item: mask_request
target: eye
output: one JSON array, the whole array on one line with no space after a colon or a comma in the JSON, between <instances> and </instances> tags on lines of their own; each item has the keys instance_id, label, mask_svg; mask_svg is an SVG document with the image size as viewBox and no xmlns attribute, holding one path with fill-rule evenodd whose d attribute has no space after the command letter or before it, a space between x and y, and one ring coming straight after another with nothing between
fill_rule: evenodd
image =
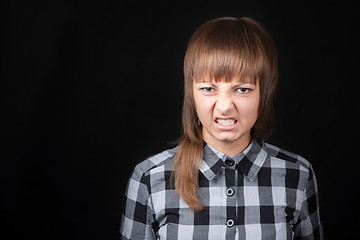
<instances>
[{"instance_id":1,"label":"eye","mask_svg":"<svg viewBox=\"0 0 360 240\"><path fill-rule=\"evenodd\" d=\"M237 88L236 91L243 94L245 93L249 93L252 89L248 88Z\"/></svg>"},{"instance_id":2,"label":"eye","mask_svg":"<svg viewBox=\"0 0 360 240\"><path fill-rule=\"evenodd\" d=\"M208 93L215 91L216 90L212 87L204 87L199 90L201 90Z\"/></svg>"}]
</instances>

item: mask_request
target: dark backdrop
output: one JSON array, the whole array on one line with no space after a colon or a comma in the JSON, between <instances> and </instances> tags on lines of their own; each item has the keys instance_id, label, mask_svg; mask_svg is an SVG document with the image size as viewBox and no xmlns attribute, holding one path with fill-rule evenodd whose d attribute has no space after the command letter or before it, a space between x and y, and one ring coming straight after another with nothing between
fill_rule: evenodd
<instances>
[{"instance_id":1,"label":"dark backdrop","mask_svg":"<svg viewBox=\"0 0 360 240\"><path fill-rule=\"evenodd\" d=\"M183 79L182 65L187 42L194 31L200 24L210 19L223 16L250 17L264 24L273 37L278 49L280 74L277 98L277 124L273 136L267 141L301 155L312 163L317 174L320 194L321 215L327 239L346 239L344 235L351 236L359 223L356 202L359 195L357 161L358 129L358 76L354 74L358 69L354 38L358 31L355 25L355 6L342 1L307 2L299 1L217 1L213 3L206 1L149 1L139 3L135 1L78 1L57 1L44 2L24 1L1 1L1 82L0 91L2 104L1 145L1 195L0 200L2 227L1 234L11 239L116 239L120 225L121 211L126 183L134 165L146 157L168 148L181 134L182 83Z\"/></svg>"}]
</instances>

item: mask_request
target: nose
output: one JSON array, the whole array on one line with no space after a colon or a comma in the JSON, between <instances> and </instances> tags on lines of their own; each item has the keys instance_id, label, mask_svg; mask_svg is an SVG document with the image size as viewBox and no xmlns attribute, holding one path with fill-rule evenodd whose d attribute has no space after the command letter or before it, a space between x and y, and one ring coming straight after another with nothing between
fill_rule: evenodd
<instances>
[{"instance_id":1,"label":"nose","mask_svg":"<svg viewBox=\"0 0 360 240\"><path fill-rule=\"evenodd\" d=\"M217 99L215 107L220 114L225 115L229 114L233 109L234 108L234 104L232 96L229 94L222 93L224 94L219 94Z\"/></svg>"}]
</instances>

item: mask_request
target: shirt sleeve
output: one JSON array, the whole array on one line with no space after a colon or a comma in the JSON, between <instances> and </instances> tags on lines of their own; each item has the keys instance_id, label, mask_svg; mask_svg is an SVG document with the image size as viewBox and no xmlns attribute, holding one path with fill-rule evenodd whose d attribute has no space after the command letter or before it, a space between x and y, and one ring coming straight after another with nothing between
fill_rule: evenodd
<instances>
[{"instance_id":1,"label":"shirt sleeve","mask_svg":"<svg viewBox=\"0 0 360 240\"><path fill-rule=\"evenodd\" d=\"M126 192L125 208L122 217L122 221L120 231L120 239L127 240L129 239L134 240L138 239L145 240L156 239L154 231L152 226L154 219L153 211L150 200L149 201L148 177L146 177L144 172L139 165L134 169L133 174L129 180Z\"/></svg>"},{"instance_id":2,"label":"shirt sleeve","mask_svg":"<svg viewBox=\"0 0 360 240\"><path fill-rule=\"evenodd\" d=\"M294 235L294 239L311 240L322 240L323 238L322 226L320 220L318 193L317 183L315 175L312 167L310 164L309 172L309 176L307 184L304 192L302 204L298 221L293 227Z\"/></svg>"}]
</instances>

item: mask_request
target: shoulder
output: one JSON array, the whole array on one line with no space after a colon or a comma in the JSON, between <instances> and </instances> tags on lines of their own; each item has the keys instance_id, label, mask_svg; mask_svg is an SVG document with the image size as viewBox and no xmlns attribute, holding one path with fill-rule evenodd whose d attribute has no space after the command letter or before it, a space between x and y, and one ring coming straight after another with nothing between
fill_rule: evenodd
<instances>
[{"instance_id":1,"label":"shoulder","mask_svg":"<svg viewBox=\"0 0 360 240\"><path fill-rule=\"evenodd\" d=\"M308 160L301 156L268 143L264 143L264 145L267 151L268 156L270 157L271 163L273 165L277 165L282 166L285 168L297 169L302 170L306 172L312 171L312 167L310 162Z\"/></svg>"},{"instance_id":2,"label":"shoulder","mask_svg":"<svg viewBox=\"0 0 360 240\"><path fill-rule=\"evenodd\" d=\"M314 189L317 189L315 174L312 166L310 162L301 156L283 149L267 143L262 147L266 149L268 157L267 156L268 161L264 164L264 168L265 167L271 168L273 173L284 177L285 185L288 188L296 189L300 190L304 190L310 186Z\"/></svg>"},{"instance_id":3,"label":"shoulder","mask_svg":"<svg viewBox=\"0 0 360 240\"><path fill-rule=\"evenodd\" d=\"M146 176L152 172L167 171L172 171L173 165L173 159L174 157L178 147L173 147L175 148L168 149L164 151L157 154L151 156L147 158L135 166L133 173L132 178L141 178L145 176Z\"/></svg>"}]
</instances>

